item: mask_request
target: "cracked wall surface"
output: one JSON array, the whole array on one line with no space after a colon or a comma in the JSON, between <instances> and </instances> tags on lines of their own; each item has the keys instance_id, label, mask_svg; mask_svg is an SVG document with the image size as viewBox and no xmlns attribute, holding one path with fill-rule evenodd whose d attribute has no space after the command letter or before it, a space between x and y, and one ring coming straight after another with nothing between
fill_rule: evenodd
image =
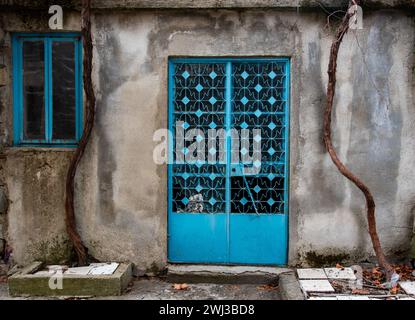
<instances>
[{"instance_id":1,"label":"cracked wall surface","mask_svg":"<svg viewBox=\"0 0 415 320\"><path fill-rule=\"evenodd\" d=\"M94 58L93 79L97 97L97 117L91 140L76 176L76 213L80 232L92 255L101 260L133 261L141 271L163 269L167 261L167 168L153 163L153 131L167 127L167 60L169 56L290 56L291 62L290 184L289 223L289 264L323 263L329 259L356 260L365 259L373 254L366 229L364 199L357 189L339 174L325 152L322 140L322 114L325 104L326 70L334 24L327 28L326 14L320 10L303 12L256 9L252 10L164 10L96 11L93 16ZM415 150L414 71L415 26L413 13L399 10L375 10L364 15L364 29L351 32L344 38L339 57L337 91L333 121L333 137L340 156L350 168L366 182L373 192L377 206L378 230L387 255L400 255L408 250L414 216L415 200L413 159ZM5 174L11 202L9 210L9 240L14 249L14 257L19 264L32 260L40 255L53 257L56 248L67 248L63 205L65 172L71 150L24 150L9 147L11 140L11 83L1 93L4 121L1 128L7 156ZM1 14L6 43L11 31L47 31L47 18L41 12L22 15L15 11ZM65 30L79 30L79 13L70 11L65 16ZM10 68L10 56L5 60Z\"/></svg>"}]
</instances>

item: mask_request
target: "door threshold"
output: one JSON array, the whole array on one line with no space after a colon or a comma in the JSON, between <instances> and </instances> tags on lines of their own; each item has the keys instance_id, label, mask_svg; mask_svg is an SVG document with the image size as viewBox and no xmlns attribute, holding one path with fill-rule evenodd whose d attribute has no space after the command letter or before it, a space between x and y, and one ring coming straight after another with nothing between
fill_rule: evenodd
<instances>
[{"instance_id":1,"label":"door threshold","mask_svg":"<svg viewBox=\"0 0 415 320\"><path fill-rule=\"evenodd\" d=\"M167 281L175 283L216 283L239 284L276 284L280 274L292 271L291 269L279 267L259 266L234 266L212 265L168 264Z\"/></svg>"}]
</instances>

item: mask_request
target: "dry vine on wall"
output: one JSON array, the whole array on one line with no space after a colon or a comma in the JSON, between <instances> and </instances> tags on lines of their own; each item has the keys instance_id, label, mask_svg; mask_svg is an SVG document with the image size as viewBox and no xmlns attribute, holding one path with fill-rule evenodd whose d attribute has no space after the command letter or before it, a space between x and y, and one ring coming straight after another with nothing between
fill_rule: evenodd
<instances>
[{"instance_id":1,"label":"dry vine on wall","mask_svg":"<svg viewBox=\"0 0 415 320\"><path fill-rule=\"evenodd\" d=\"M92 83L92 62L93 52L90 15L91 4L91 0L82 0L82 5L81 14L82 24L83 60L83 81L86 103L86 117L83 132L77 148L72 158L68 169L66 181L66 192L65 207L67 232L72 243L77 256L79 265L84 265L87 261L87 249L82 242L81 238L77 230L74 206L74 181L78 165L83 155L89 140L93 127L95 115L95 96Z\"/></svg>"},{"instance_id":2,"label":"dry vine on wall","mask_svg":"<svg viewBox=\"0 0 415 320\"><path fill-rule=\"evenodd\" d=\"M324 116L324 144L333 162L343 176L344 176L356 185L363 193L366 201L367 211L367 218L369 233L376 256L380 266L386 271L387 277L389 281L394 273L394 270L387 260L383 252L376 228L375 208L375 204L373 196L369 189L363 181L351 172L351 170L346 167L339 158L333 146L331 136L331 119L335 92L337 61L339 49L344 36L349 31L349 21L353 14L351 10L348 10L336 32L336 34L331 46L328 70L327 101ZM349 2L349 9L354 5L361 5L362 1L357 0Z\"/></svg>"}]
</instances>

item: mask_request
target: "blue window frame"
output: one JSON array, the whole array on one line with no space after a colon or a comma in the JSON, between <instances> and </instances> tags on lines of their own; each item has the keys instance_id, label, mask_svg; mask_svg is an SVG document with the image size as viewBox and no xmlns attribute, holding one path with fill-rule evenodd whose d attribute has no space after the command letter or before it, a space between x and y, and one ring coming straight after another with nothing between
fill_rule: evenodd
<instances>
[{"instance_id":1,"label":"blue window frame","mask_svg":"<svg viewBox=\"0 0 415 320\"><path fill-rule=\"evenodd\" d=\"M17 33L12 35L13 60L13 103L14 145L18 146L67 147L75 147L82 133L82 54L81 35L77 33L44 33L40 34L24 33Z\"/></svg>"}]
</instances>

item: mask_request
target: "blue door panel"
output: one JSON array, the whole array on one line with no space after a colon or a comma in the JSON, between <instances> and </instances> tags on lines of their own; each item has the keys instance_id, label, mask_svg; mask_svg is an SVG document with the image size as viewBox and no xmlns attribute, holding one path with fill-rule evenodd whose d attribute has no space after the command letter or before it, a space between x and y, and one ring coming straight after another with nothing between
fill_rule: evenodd
<instances>
[{"instance_id":1,"label":"blue door panel","mask_svg":"<svg viewBox=\"0 0 415 320\"><path fill-rule=\"evenodd\" d=\"M168 190L168 260L172 262L193 263L275 265L287 264L288 188L289 87L289 58L177 58L169 60L169 128L173 138L169 144ZM209 137L211 129L226 131L227 136L223 138L226 155L214 162L187 157L194 152L193 143ZM196 154L216 157L216 153L205 139L207 149L197 150ZM244 159L246 154L251 155L259 153L262 159L247 164ZM187 140L187 130L196 130L194 137ZM239 133L236 141L233 136L234 129ZM235 150L241 157L234 158Z\"/></svg>"},{"instance_id":2,"label":"blue door panel","mask_svg":"<svg viewBox=\"0 0 415 320\"><path fill-rule=\"evenodd\" d=\"M198 214L174 213L170 217L169 232L169 239L168 248L170 261L188 263L186 262L201 263L226 263L228 258L226 245L227 241L227 214L204 214L206 215Z\"/></svg>"},{"instance_id":3,"label":"blue door panel","mask_svg":"<svg viewBox=\"0 0 415 320\"><path fill-rule=\"evenodd\" d=\"M286 231L287 215L259 215L253 214L249 215L239 214L232 214L230 218L230 264L247 264L280 265L286 264L287 258L287 235Z\"/></svg>"}]
</instances>

